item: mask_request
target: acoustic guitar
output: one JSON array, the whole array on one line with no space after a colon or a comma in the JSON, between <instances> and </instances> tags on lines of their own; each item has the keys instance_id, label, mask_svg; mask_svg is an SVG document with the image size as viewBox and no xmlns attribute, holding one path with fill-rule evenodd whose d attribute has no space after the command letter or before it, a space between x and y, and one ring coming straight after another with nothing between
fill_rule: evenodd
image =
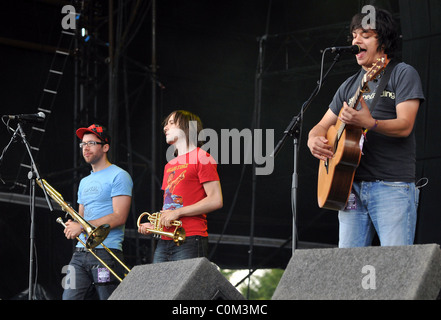
<instances>
[{"instance_id":1,"label":"acoustic guitar","mask_svg":"<svg viewBox=\"0 0 441 320\"><path fill-rule=\"evenodd\" d=\"M347 203L350 194L355 173L360 161L361 156L360 141L362 133L362 128L345 124L338 119L336 124L328 129L326 137L330 146L332 146L334 157L325 161L320 160L318 176L318 189L317 191L319 207L334 210L343 210ZM363 93L369 92L368 83L373 80L386 68L387 62L387 58L383 57L378 59L363 77L361 82L355 94L350 101L349 107L356 108L361 98Z\"/></svg>"}]
</instances>

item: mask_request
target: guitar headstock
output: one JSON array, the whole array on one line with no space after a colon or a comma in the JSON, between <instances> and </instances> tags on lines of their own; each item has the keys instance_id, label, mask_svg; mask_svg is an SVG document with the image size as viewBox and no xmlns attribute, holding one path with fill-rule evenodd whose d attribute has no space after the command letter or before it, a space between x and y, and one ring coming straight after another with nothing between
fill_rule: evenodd
<instances>
[{"instance_id":1,"label":"guitar headstock","mask_svg":"<svg viewBox=\"0 0 441 320\"><path fill-rule=\"evenodd\" d=\"M377 59L377 60L367 72L364 77L364 83L371 81L377 77L386 67L388 63L386 54L382 57Z\"/></svg>"}]
</instances>

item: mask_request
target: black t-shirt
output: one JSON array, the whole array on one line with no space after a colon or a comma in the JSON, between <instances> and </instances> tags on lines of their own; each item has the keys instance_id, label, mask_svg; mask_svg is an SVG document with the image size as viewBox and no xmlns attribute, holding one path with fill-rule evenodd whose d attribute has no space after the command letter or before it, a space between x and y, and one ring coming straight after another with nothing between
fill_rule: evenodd
<instances>
[{"instance_id":1,"label":"black t-shirt","mask_svg":"<svg viewBox=\"0 0 441 320\"><path fill-rule=\"evenodd\" d=\"M363 146L360 164L355 173L355 180L362 181L373 181L377 180L415 182L416 158L415 136L414 129L408 137L401 138L389 137L371 130L367 132ZM388 82L372 113L373 118L380 120L392 119L396 119L396 105L402 102L413 99L420 99L420 104L425 100L420 78L416 70L410 65L401 62L395 66ZM329 107L338 116L344 100L349 104L356 92L366 71L362 69L361 71L347 79L340 87L337 91ZM376 93L375 91L380 82L381 76L374 80L369 82L370 93L363 93L363 97L369 107Z\"/></svg>"}]
</instances>

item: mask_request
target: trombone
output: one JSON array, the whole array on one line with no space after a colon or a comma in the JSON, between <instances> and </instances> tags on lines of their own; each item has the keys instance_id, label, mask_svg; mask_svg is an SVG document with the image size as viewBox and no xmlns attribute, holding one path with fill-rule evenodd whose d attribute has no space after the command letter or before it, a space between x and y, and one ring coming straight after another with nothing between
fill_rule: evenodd
<instances>
[{"instance_id":1,"label":"trombone","mask_svg":"<svg viewBox=\"0 0 441 320\"><path fill-rule=\"evenodd\" d=\"M67 213L76 221L80 223L87 235L85 243L78 237L76 237L84 246L92 254L113 274L117 277L119 281L123 280L101 259L94 253L92 249L101 244L102 247L119 263L129 272L131 271L109 248L102 243L105 239L110 231L110 227L108 224L104 224L98 227L95 227L87 221L72 208L69 204L65 202L61 194L59 193L43 179L37 179L37 184L42 188L44 188L50 197L59 204L63 211ZM66 227L61 218L56 221Z\"/></svg>"},{"instance_id":2,"label":"trombone","mask_svg":"<svg viewBox=\"0 0 441 320\"><path fill-rule=\"evenodd\" d=\"M153 225L153 229L146 229L150 232L159 235L163 235L172 238L176 245L179 246L185 241L186 235L184 228L182 228L182 222L178 220L172 220L171 225L176 227L174 232L165 232L159 222L161 216L161 212L156 212L152 214L144 212L138 217L137 224L138 229L140 227L142 217L148 215L149 222Z\"/></svg>"}]
</instances>

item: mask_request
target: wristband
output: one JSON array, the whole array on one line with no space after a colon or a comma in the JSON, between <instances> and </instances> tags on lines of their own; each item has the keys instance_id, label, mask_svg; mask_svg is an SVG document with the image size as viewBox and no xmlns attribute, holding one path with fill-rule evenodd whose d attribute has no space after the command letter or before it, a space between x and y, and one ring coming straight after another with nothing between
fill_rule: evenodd
<instances>
[{"instance_id":1,"label":"wristband","mask_svg":"<svg viewBox=\"0 0 441 320\"><path fill-rule=\"evenodd\" d=\"M375 120L374 118L375 122L374 126L369 129L371 130L375 129L378 125L378 121L379 122L376 118Z\"/></svg>"}]
</instances>

